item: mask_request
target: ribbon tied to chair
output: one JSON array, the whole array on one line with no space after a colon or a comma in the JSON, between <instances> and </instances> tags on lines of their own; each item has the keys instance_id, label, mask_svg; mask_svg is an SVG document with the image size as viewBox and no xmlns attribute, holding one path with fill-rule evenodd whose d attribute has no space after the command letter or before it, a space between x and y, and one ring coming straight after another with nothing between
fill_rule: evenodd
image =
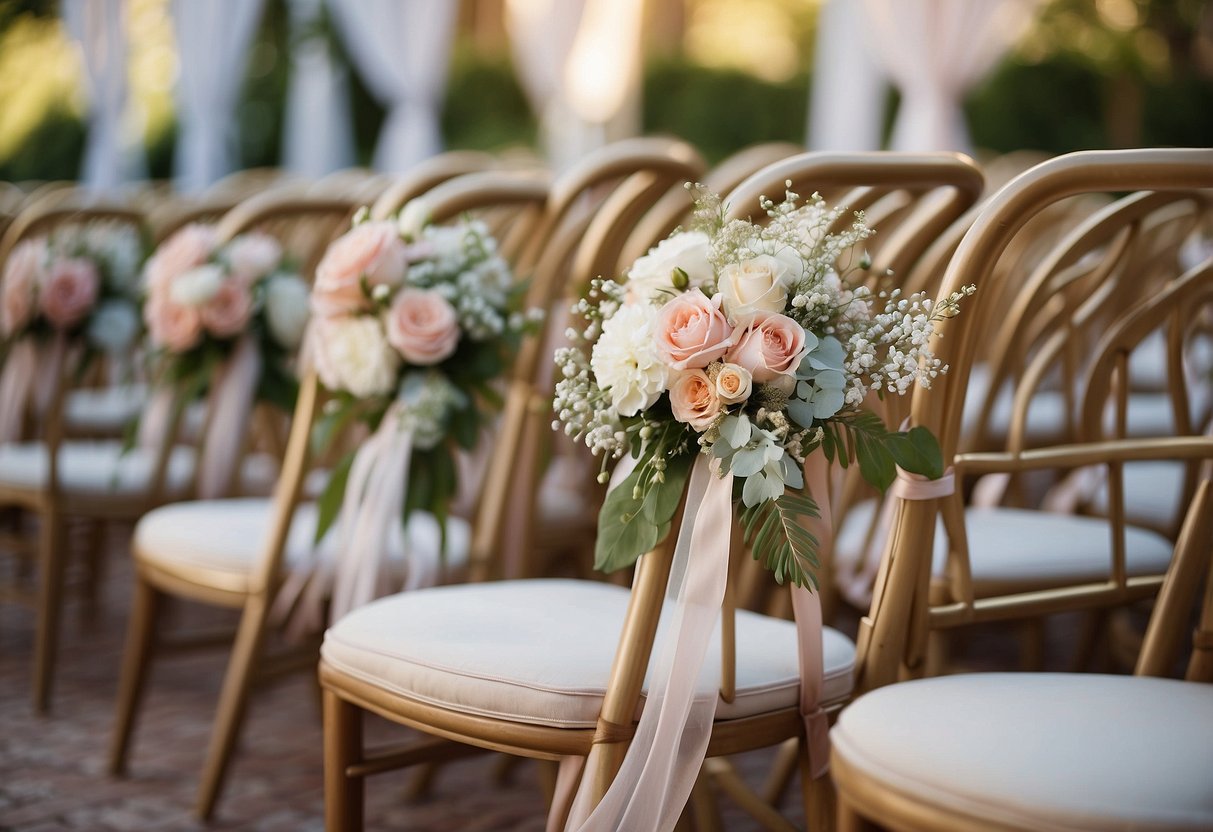
<instances>
[{"instance_id":1,"label":"ribbon tied to chair","mask_svg":"<svg viewBox=\"0 0 1213 832\"><path fill-rule=\"evenodd\" d=\"M705 757L719 699L719 678L703 672L706 655L718 627L728 574L732 516L733 475L720 473L716 462L699 455L692 470L666 596L670 621L660 632L650 667L645 707L620 770L597 807L592 805L592 778L584 778L574 798L566 830L669 830L674 827L689 797ZM819 701L823 678L822 619L819 597L807 589L793 590L793 606L797 624L801 683L800 702L812 774L819 777L828 767L828 719ZM817 453L806 462L806 479L826 518L816 531L823 547L829 544L828 463ZM567 794L583 768L578 758L563 760L557 786L558 794ZM602 743L627 739L618 731L609 731L610 740L600 740L601 723L584 769L592 771L603 751ZM557 799L552 806L557 813L564 801ZM547 828L554 829L559 821L552 817Z\"/></svg>"},{"instance_id":2,"label":"ribbon tied to chair","mask_svg":"<svg viewBox=\"0 0 1213 832\"><path fill-rule=\"evenodd\" d=\"M21 440L26 411L31 408L38 419L46 417L58 384L62 381L68 356L68 343L65 335L60 331L48 342L39 343L34 337L28 335L17 340L10 348L0 372L0 443L16 442Z\"/></svg>"}]
</instances>

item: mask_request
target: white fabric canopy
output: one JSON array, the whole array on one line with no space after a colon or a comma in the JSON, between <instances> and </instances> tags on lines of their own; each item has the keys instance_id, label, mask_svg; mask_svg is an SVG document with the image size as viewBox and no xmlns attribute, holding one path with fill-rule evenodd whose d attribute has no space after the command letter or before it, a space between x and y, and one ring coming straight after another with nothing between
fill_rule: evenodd
<instances>
[{"instance_id":1,"label":"white fabric canopy","mask_svg":"<svg viewBox=\"0 0 1213 832\"><path fill-rule=\"evenodd\" d=\"M893 150L916 151L945 150L972 151L962 107L964 94L996 64L1029 24L1038 0L863 0L869 45L901 92L902 97L890 145Z\"/></svg>"},{"instance_id":2,"label":"white fabric canopy","mask_svg":"<svg viewBox=\"0 0 1213 832\"><path fill-rule=\"evenodd\" d=\"M348 73L334 61L327 40L316 29L322 13L322 0L288 0L291 28L291 71L286 100L283 136L283 167L308 178L317 178L352 165L354 159L354 144L348 87Z\"/></svg>"},{"instance_id":3,"label":"white fabric canopy","mask_svg":"<svg viewBox=\"0 0 1213 832\"><path fill-rule=\"evenodd\" d=\"M441 150L440 111L449 71L449 62L458 4L449 0L328 0L351 59L371 92L388 110L375 150L374 167L384 171L401 172Z\"/></svg>"},{"instance_id":4,"label":"white fabric canopy","mask_svg":"<svg viewBox=\"0 0 1213 832\"><path fill-rule=\"evenodd\" d=\"M172 14L179 59L179 72L177 92L179 131L176 149L175 168L179 186L186 191L201 190L235 168L238 135L234 111L244 76L248 52L261 18L263 0L242 0L221 3L214 0L172 0Z\"/></svg>"},{"instance_id":5,"label":"white fabric canopy","mask_svg":"<svg viewBox=\"0 0 1213 832\"><path fill-rule=\"evenodd\" d=\"M593 148L638 132L641 34L644 0L505 0L506 24L519 79L540 122L542 145L553 167L561 170Z\"/></svg>"},{"instance_id":6,"label":"white fabric canopy","mask_svg":"<svg viewBox=\"0 0 1213 832\"><path fill-rule=\"evenodd\" d=\"M85 186L98 189L108 189L144 175L141 143L123 135L123 119L128 99L126 21L126 0L64 0L62 7L63 20L70 36L78 42L82 55L89 102L89 128L80 177Z\"/></svg>"},{"instance_id":7,"label":"white fabric canopy","mask_svg":"<svg viewBox=\"0 0 1213 832\"><path fill-rule=\"evenodd\" d=\"M830 0L819 10L808 129L808 146L814 150L865 151L880 149L887 79L879 65L866 49L855 47L863 42L864 18L860 0Z\"/></svg>"}]
</instances>

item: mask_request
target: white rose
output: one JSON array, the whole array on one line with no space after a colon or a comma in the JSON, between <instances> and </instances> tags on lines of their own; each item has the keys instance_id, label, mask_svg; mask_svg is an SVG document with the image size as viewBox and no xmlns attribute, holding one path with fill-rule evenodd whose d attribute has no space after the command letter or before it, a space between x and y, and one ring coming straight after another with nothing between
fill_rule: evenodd
<instances>
[{"instance_id":1,"label":"white rose","mask_svg":"<svg viewBox=\"0 0 1213 832\"><path fill-rule=\"evenodd\" d=\"M176 304L192 307L200 307L205 305L217 294L225 279L225 271L217 264L205 264L183 273L172 282L169 292L169 298Z\"/></svg>"},{"instance_id":2,"label":"white rose","mask_svg":"<svg viewBox=\"0 0 1213 832\"><path fill-rule=\"evenodd\" d=\"M684 289L702 287L712 281L714 272L708 259L709 239L705 233L696 231L675 234L662 241L634 263L627 275L627 285L635 300L649 302L656 300L668 300L669 294L675 292L674 279L675 269L681 269L688 277L688 285Z\"/></svg>"},{"instance_id":3,"label":"white rose","mask_svg":"<svg viewBox=\"0 0 1213 832\"><path fill-rule=\"evenodd\" d=\"M88 341L101 350L111 353L120 353L126 350L133 344L139 328L139 314L132 303L120 300L109 300L100 304L91 317L87 331Z\"/></svg>"},{"instance_id":4,"label":"white rose","mask_svg":"<svg viewBox=\"0 0 1213 832\"><path fill-rule=\"evenodd\" d=\"M322 382L331 390L345 390L360 398L390 394L395 388L400 356L388 343L381 322L373 316L317 318L313 356L317 372Z\"/></svg>"},{"instance_id":5,"label":"white rose","mask_svg":"<svg viewBox=\"0 0 1213 832\"><path fill-rule=\"evenodd\" d=\"M274 238L264 233L250 233L241 235L230 244L226 253L228 262L233 273L245 280L251 282L272 272L278 265L282 257L282 245Z\"/></svg>"},{"instance_id":6,"label":"white rose","mask_svg":"<svg viewBox=\"0 0 1213 832\"><path fill-rule=\"evenodd\" d=\"M739 365L725 362L716 377L715 386L717 396L724 404L735 404L747 400L752 393L752 375L750 371Z\"/></svg>"},{"instance_id":7,"label":"white rose","mask_svg":"<svg viewBox=\"0 0 1213 832\"><path fill-rule=\"evenodd\" d=\"M403 207L398 218L398 229L401 236L407 240L414 241L420 238L425 227L429 224L431 217L431 211L429 205L424 199L419 197L411 200Z\"/></svg>"},{"instance_id":8,"label":"white rose","mask_svg":"<svg viewBox=\"0 0 1213 832\"><path fill-rule=\"evenodd\" d=\"M457 226L427 226L423 232L423 238L433 246L433 258L441 263L457 263L463 260L463 256L466 233L465 227Z\"/></svg>"},{"instance_id":9,"label":"white rose","mask_svg":"<svg viewBox=\"0 0 1213 832\"><path fill-rule=\"evenodd\" d=\"M280 274L270 278L266 285L266 313L269 329L275 340L285 348L292 350L300 344L310 314L308 286L297 276Z\"/></svg>"},{"instance_id":10,"label":"white rose","mask_svg":"<svg viewBox=\"0 0 1213 832\"><path fill-rule=\"evenodd\" d=\"M666 389L669 373L669 369L656 352L653 329L657 314L656 308L644 302L623 305L614 315L603 323L602 333L592 350L590 364L599 386L609 393L614 408L622 416L632 416L652 405Z\"/></svg>"},{"instance_id":11,"label":"white rose","mask_svg":"<svg viewBox=\"0 0 1213 832\"><path fill-rule=\"evenodd\" d=\"M743 326L749 323L758 312L781 313L786 309L789 272L787 264L771 255L758 255L757 257L727 266L720 272L719 291L722 296L722 308L733 326Z\"/></svg>"}]
</instances>

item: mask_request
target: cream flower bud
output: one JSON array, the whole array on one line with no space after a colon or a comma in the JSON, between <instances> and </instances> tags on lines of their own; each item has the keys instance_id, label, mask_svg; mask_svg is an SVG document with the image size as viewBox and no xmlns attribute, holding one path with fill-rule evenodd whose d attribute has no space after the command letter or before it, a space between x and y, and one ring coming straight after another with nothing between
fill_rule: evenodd
<instances>
[{"instance_id":1,"label":"cream flower bud","mask_svg":"<svg viewBox=\"0 0 1213 832\"><path fill-rule=\"evenodd\" d=\"M735 404L747 400L752 392L752 374L745 367L725 362L716 376L715 381L715 390L720 401L726 404Z\"/></svg>"}]
</instances>

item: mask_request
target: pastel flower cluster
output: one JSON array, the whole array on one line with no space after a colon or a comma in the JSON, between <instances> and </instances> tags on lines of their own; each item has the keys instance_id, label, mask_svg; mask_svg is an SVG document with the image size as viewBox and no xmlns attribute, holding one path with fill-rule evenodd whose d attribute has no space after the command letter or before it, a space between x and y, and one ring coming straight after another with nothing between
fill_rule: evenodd
<instances>
[{"instance_id":1,"label":"pastel flower cluster","mask_svg":"<svg viewBox=\"0 0 1213 832\"><path fill-rule=\"evenodd\" d=\"M308 315L308 288L301 278L283 267L283 250L275 238L259 233L243 234L221 246L214 226L193 223L182 228L163 243L148 261L144 273L146 296L144 315L152 348L180 355L200 347L208 340L229 341L248 332L259 315L274 343L288 351L299 346Z\"/></svg>"},{"instance_id":2,"label":"pastel flower cluster","mask_svg":"<svg viewBox=\"0 0 1213 832\"><path fill-rule=\"evenodd\" d=\"M829 425L850 424L870 392L904 394L914 385L926 386L947 368L929 352L928 343L939 322L955 314L964 291L935 305L922 294L903 298L898 291L874 296L866 285L866 255L856 255L872 232L858 213L847 223L844 209L829 209L817 194L802 204L790 190L780 204L764 198L765 223L725 219L719 198L695 185L696 209L691 229L678 231L635 262L622 282L594 280L588 296L573 307L586 327L567 331L573 345L557 351L556 428L584 441L604 463L628 453L639 459L632 498L643 506L650 490L663 484L671 461L697 452L710 455L740 482L739 499L748 509L781 497L787 488L802 489L805 457L820 446ZM905 435L881 432L873 442L897 443ZM853 260L861 263L840 273L839 265Z\"/></svg>"},{"instance_id":3,"label":"pastel flower cluster","mask_svg":"<svg viewBox=\"0 0 1213 832\"><path fill-rule=\"evenodd\" d=\"M347 394L352 399L426 403L426 407L413 407L412 424L419 443L434 445L442 439L452 410L468 406L471 395L494 378L525 324L523 317L510 314L516 294L511 271L496 249L496 243L482 222L469 219L448 227L427 224L424 203L412 202L393 220L369 220L361 211L352 229L331 244L318 266L311 301L314 318L307 350L322 383L331 391Z\"/></svg>"},{"instance_id":4,"label":"pastel flower cluster","mask_svg":"<svg viewBox=\"0 0 1213 832\"><path fill-rule=\"evenodd\" d=\"M52 332L83 335L89 347L111 353L123 352L133 345L139 333L137 276L143 257L143 244L137 232L128 226L101 222L58 230L50 235L27 239L14 246L0 275L0 340L14 340L28 334L46 334Z\"/></svg>"}]
</instances>

